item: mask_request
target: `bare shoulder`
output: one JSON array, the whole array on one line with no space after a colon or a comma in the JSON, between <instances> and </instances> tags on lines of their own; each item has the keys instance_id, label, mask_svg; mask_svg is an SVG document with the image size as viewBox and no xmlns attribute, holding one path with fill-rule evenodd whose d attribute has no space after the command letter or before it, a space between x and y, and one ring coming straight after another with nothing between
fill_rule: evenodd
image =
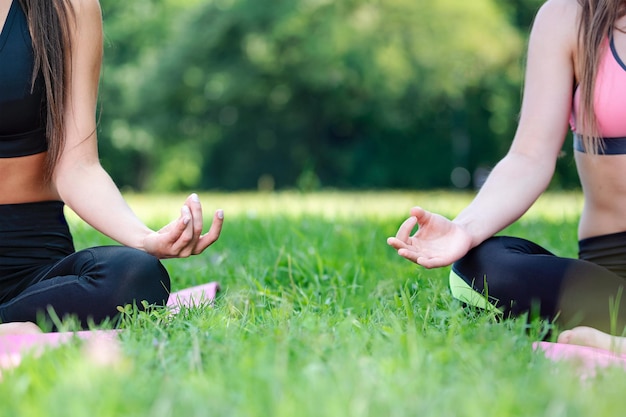
<instances>
[{"instance_id":1,"label":"bare shoulder","mask_svg":"<svg viewBox=\"0 0 626 417\"><path fill-rule=\"evenodd\" d=\"M88 24L92 24L101 21L102 17L100 4L99 0L67 0L71 7L76 20L79 25L84 23Z\"/></svg>"},{"instance_id":2,"label":"bare shoulder","mask_svg":"<svg viewBox=\"0 0 626 417\"><path fill-rule=\"evenodd\" d=\"M581 8L580 4L578 0L548 0L539 8L539 13L552 14L557 14L557 19L559 16L563 19L570 17L576 18Z\"/></svg>"},{"instance_id":3,"label":"bare shoulder","mask_svg":"<svg viewBox=\"0 0 626 417\"><path fill-rule=\"evenodd\" d=\"M536 15L531 34L531 44L536 43L544 44L548 48L555 48L572 57L575 55L578 36L578 25L581 8L577 0L547 0L540 8Z\"/></svg>"},{"instance_id":4,"label":"bare shoulder","mask_svg":"<svg viewBox=\"0 0 626 417\"><path fill-rule=\"evenodd\" d=\"M543 30L550 31L556 34L560 34L566 36L577 36L577 30L581 7L577 0L547 0L540 8L535 19L534 27L538 27Z\"/></svg>"},{"instance_id":5,"label":"bare shoulder","mask_svg":"<svg viewBox=\"0 0 626 417\"><path fill-rule=\"evenodd\" d=\"M85 45L86 48L92 48L99 49L99 45L102 41L102 16L100 4L98 0L65 0L71 9L69 16L71 24L70 25L72 43L80 48L80 45Z\"/></svg>"}]
</instances>

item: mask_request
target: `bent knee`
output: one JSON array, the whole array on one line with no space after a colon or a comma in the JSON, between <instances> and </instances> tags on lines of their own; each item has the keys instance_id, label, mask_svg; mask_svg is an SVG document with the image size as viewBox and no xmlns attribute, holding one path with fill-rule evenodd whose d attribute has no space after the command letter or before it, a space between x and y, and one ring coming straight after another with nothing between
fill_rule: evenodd
<instances>
[{"instance_id":1,"label":"bent knee","mask_svg":"<svg viewBox=\"0 0 626 417\"><path fill-rule=\"evenodd\" d=\"M99 259L109 264L105 267L108 277L116 287L112 291L117 294L117 298L125 303L135 303L139 304L144 301L149 304L164 305L167 301L170 291L170 278L167 271L159 259L141 250L122 246L110 246L112 247L100 248Z\"/></svg>"},{"instance_id":2,"label":"bent knee","mask_svg":"<svg viewBox=\"0 0 626 417\"><path fill-rule=\"evenodd\" d=\"M127 248L131 252L130 256L132 265L129 269L129 276L126 277L129 286L132 286L132 291L135 295L135 301L146 301L150 304L155 304L164 305L167 301L170 291L170 278L167 271L159 259L147 253L137 249Z\"/></svg>"}]
</instances>

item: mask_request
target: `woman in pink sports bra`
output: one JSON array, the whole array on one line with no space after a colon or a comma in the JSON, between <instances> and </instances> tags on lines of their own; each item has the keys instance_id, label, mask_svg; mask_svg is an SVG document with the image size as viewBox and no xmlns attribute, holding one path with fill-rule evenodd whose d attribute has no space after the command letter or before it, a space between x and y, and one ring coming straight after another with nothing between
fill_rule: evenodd
<instances>
[{"instance_id":1,"label":"woman in pink sports bra","mask_svg":"<svg viewBox=\"0 0 626 417\"><path fill-rule=\"evenodd\" d=\"M626 0L549 0L540 8L533 25L529 42L523 102L518 127L509 151L494 168L485 184L468 207L452 220L415 206L394 236L387 242L403 257L427 268L451 266L450 287L453 296L464 303L497 311L504 316L538 313L544 319L554 321L563 332L559 336L559 342L606 348L613 345L626 354L626 235L626 66ZM579 224L579 257L575 259L560 257L532 242L520 238L494 235L521 217L547 187L554 172L556 160L568 132L568 123L574 134L575 159L584 195L584 205Z\"/></svg>"}]
</instances>

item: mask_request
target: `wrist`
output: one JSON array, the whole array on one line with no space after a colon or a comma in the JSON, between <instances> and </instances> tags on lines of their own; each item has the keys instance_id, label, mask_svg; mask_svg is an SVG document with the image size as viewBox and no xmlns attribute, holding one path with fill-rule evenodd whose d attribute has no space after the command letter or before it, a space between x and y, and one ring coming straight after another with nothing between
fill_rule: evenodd
<instances>
[{"instance_id":1,"label":"wrist","mask_svg":"<svg viewBox=\"0 0 626 417\"><path fill-rule=\"evenodd\" d=\"M469 219L457 218L452 221L457 227L461 229L466 236L470 246L469 249L473 248L478 245L488 237L479 232L485 229L479 226L474 222Z\"/></svg>"},{"instance_id":2,"label":"wrist","mask_svg":"<svg viewBox=\"0 0 626 417\"><path fill-rule=\"evenodd\" d=\"M133 240L131 244L127 245L136 249L141 250L145 252L150 252L150 246L149 237L155 232L147 228L146 229L139 231L136 236Z\"/></svg>"}]
</instances>

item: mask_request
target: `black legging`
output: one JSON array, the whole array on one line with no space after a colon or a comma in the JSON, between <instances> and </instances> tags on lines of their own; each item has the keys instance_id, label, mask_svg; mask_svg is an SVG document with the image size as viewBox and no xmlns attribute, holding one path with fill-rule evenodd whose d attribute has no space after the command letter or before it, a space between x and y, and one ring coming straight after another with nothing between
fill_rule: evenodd
<instances>
[{"instance_id":1,"label":"black legging","mask_svg":"<svg viewBox=\"0 0 626 417\"><path fill-rule=\"evenodd\" d=\"M473 249L464 257L452 266L451 281L455 275L459 277L476 292L488 298L489 302L497 307L506 315L516 316L528 312L537 312L543 319L554 320L565 328L581 325L591 326L604 331L616 332L621 335L626 325L626 294L622 294L626 281L623 273L626 267L626 232L596 237L580 241L580 259L561 258L528 240L511 237L493 237ZM615 301L621 301L621 306L617 307Z\"/></svg>"},{"instance_id":2,"label":"black legging","mask_svg":"<svg viewBox=\"0 0 626 417\"><path fill-rule=\"evenodd\" d=\"M63 215L63 202L49 202L7 205L0 205L0 318L1 322L34 321L47 316L50 307L60 319L68 315L77 317L84 327L90 321L97 323L117 315L117 307L135 303L140 309L142 300L151 305L164 305L169 295L170 287L169 275L158 259L140 250L122 246L95 247L75 252L68 226Z\"/></svg>"}]
</instances>

